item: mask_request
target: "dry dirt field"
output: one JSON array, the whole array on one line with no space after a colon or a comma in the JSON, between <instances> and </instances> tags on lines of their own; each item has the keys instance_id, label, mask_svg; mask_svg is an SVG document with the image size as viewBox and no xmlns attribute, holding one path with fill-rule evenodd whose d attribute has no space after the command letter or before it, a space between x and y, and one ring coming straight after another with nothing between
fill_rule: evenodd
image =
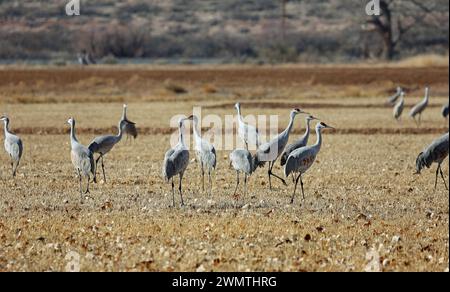
<instances>
[{"instance_id":1,"label":"dry dirt field","mask_svg":"<svg viewBox=\"0 0 450 292\"><path fill-rule=\"evenodd\" d=\"M6 154L2 151L0 157L0 271L64 271L76 261L81 271L425 271L449 271L449 196L441 181L434 192L434 168L414 176L414 164L417 154L435 138L448 131L448 122L440 117L440 108L448 99L448 68L289 67L159 68L136 67L60 68L1 67L0 72L0 113L7 113L11 119L11 130L22 137L26 149L17 179L11 178ZM162 160L174 130L168 122L176 114L191 114L193 106L202 106L202 116L216 114L223 117L235 114L233 103L242 101L244 114L279 115L280 128L285 127L291 107L302 107L338 130L324 133L324 143L317 162L304 177L306 201L296 200L294 205L288 205L293 186L284 187L275 180L273 192L268 190L266 169L260 169L251 177L248 196L232 197L236 174L229 168L228 151L219 151L212 196L200 192L199 166L194 162L190 165L184 182L186 207L172 208L169 185L161 178ZM92 185L90 197L80 202L77 182L71 162L67 120L71 115L76 119L80 142L87 144L97 134L113 133L121 114L122 101L129 103L129 117L138 123L141 135L132 143L122 141L106 158L108 182ZM397 124L392 117L392 109L383 104L397 83L408 91L403 122ZM421 98L426 83L432 87L431 104L424 116L423 125L419 128L406 117L410 107ZM292 140L304 131L304 122L301 116L296 123ZM443 168L448 182L449 167L447 159ZM173 89L183 89L186 93L177 95ZM278 163L275 172L282 174Z\"/></svg>"}]
</instances>

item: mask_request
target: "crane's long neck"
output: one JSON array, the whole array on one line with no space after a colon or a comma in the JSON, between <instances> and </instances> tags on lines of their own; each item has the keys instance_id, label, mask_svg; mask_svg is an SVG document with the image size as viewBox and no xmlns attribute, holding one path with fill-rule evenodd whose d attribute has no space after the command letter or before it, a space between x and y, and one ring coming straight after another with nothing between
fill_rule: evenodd
<instances>
[{"instance_id":1,"label":"crane's long neck","mask_svg":"<svg viewBox=\"0 0 450 292\"><path fill-rule=\"evenodd\" d=\"M318 127L316 129L317 140L315 145L313 146L318 150L320 150L322 143L322 131L321 133L322 128Z\"/></svg>"},{"instance_id":2,"label":"crane's long neck","mask_svg":"<svg viewBox=\"0 0 450 292\"><path fill-rule=\"evenodd\" d=\"M4 122L4 130L5 136L9 135L10 134L9 131L9 122L10 121L6 120Z\"/></svg>"},{"instance_id":3,"label":"crane's long neck","mask_svg":"<svg viewBox=\"0 0 450 292\"><path fill-rule=\"evenodd\" d=\"M197 142L197 143L201 141L201 136L199 132L198 131L198 121L199 120L195 119L193 121L193 131L195 138Z\"/></svg>"},{"instance_id":4,"label":"crane's long neck","mask_svg":"<svg viewBox=\"0 0 450 292\"><path fill-rule=\"evenodd\" d=\"M120 122L118 126L118 134L116 136L117 140L120 141L123 135L122 122Z\"/></svg>"},{"instance_id":5,"label":"crane's long neck","mask_svg":"<svg viewBox=\"0 0 450 292\"><path fill-rule=\"evenodd\" d=\"M127 107L125 106L123 107L122 120L126 120L127 118Z\"/></svg>"},{"instance_id":6,"label":"crane's long neck","mask_svg":"<svg viewBox=\"0 0 450 292\"><path fill-rule=\"evenodd\" d=\"M310 133L310 121L312 120L308 119L306 121L306 130L303 136L304 139L307 139L309 137Z\"/></svg>"},{"instance_id":7,"label":"crane's long neck","mask_svg":"<svg viewBox=\"0 0 450 292\"><path fill-rule=\"evenodd\" d=\"M238 118L239 123L244 123L241 113L241 109L239 105L237 108Z\"/></svg>"},{"instance_id":8,"label":"crane's long neck","mask_svg":"<svg viewBox=\"0 0 450 292\"><path fill-rule=\"evenodd\" d=\"M295 116L296 115L292 114L290 116L290 120L288 125L284 132L282 132L286 135L289 135L293 127Z\"/></svg>"},{"instance_id":9,"label":"crane's long neck","mask_svg":"<svg viewBox=\"0 0 450 292\"><path fill-rule=\"evenodd\" d=\"M183 127L181 124L179 127L179 143L182 147L186 147L184 139Z\"/></svg>"},{"instance_id":10,"label":"crane's long neck","mask_svg":"<svg viewBox=\"0 0 450 292\"><path fill-rule=\"evenodd\" d=\"M425 93L424 102L428 102L429 100L429 89L427 88Z\"/></svg>"},{"instance_id":11,"label":"crane's long neck","mask_svg":"<svg viewBox=\"0 0 450 292\"><path fill-rule=\"evenodd\" d=\"M76 143L78 143L78 141L76 137L75 124L75 122L72 122L71 125L71 133L70 131L71 144L74 145Z\"/></svg>"}]
</instances>

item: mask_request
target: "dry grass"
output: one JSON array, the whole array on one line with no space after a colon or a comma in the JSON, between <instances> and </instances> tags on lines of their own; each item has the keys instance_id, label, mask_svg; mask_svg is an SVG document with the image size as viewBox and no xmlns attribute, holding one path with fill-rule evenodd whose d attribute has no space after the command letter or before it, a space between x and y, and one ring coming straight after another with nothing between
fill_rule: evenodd
<instances>
[{"instance_id":1,"label":"dry grass","mask_svg":"<svg viewBox=\"0 0 450 292\"><path fill-rule=\"evenodd\" d=\"M448 123L439 117L439 106L447 98L434 96L432 107L426 112L424 124L433 134L422 132L412 135L407 130L415 127L412 121L406 120L400 125L391 120L390 108L366 106L383 103L384 99L372 97L348 98L334 97L315 99L295 95L295 91L282 86L260 86L268 95L259 108L243 107L245 114L280 114L280 124L285 125L290 106L296 102L310 105L310 111L341 130L360 129L356 134L325 133L324 144L317 162L305 176L306 201L302 203L298 196L294 205L288 205L293 186L283 187L275 181L275 191L269 192L266 180L266 169L261 169L250 179L249 196L232 197L236 175L228 166L228 151L219 151L212 197L200 192L199 167L193 162L189 167L184 186L186 207L171 208L170 186L161 179L161 162L170 138L167 134L141 135L135 143L121 142L106 159L108 183L93 184L91 197L81 203L69 155L70 147L65 122L70 115L77 118L79 129L90 129L89 121L96 117L95 128L110 132L121 113L121 103L66 103L64 94L58 103L26 104L3 104L2 109L12 117L11 128L20 131L27 128L54 128L57 135L22 134L25 146L25 156L16 180L10 178L7 158L2 151L0 158L0 271L64 271L68 262L66 255L73 250L80 255L81 271L309 271L362 271L369 268L369 255L375 254L378 260L370 267L384 271L449 271L449 198L441 183L434 193L434 169L424 171L421 176L413 175L415 156L442 131L448 130ZM128 115L143 128L167 128L172 114L189 114L195 104L207 105L202 114L235 114L232 104L237 97L217 94L214 99L200 102L196 99L174 102L167 96L168 101L131 102ZM91 131L80 131L79 140L86 145L94 136ZM96 92L97 83L93 81L80 97L85 98ZM369 135L361 131L366 127L394 133ZM242 92L244 99L251 90L236 86L232 90ZM395 129L404 129L404 135L395 134ZM300 133L299 125L304 124L296 121L296 133ZM447 177L449 169L447 162L443 167ZM31 94L24 86L20 94ZM274 172L282 174L281 168L277 165ZM132 84L141 84L134 76ZM229 87L215 84L225 91ZM341 104L340 108L332 108L332 104ZM407 104L417 101L415 96ZM269 105L277 101L278 107Z\"/></svg>"}]
</instances>

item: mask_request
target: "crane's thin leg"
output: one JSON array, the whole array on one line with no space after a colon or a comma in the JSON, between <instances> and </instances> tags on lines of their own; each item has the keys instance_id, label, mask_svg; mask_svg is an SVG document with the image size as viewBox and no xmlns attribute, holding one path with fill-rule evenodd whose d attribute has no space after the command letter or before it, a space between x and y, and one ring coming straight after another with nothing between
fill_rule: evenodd
<instances>
[{"instance_id":1,"label":"crane's thin leg","mask_svg":"<svg viewBox=\"0 0 450 292\"><path fill-rule=\"evenodd\" d=\"M247 194L247 188L248 176L249 175L245 174L244 185L244 196L248 195Z\"/></svg>"},{"instance_id":2,"label":"crane's thin leg","mask_svg":"<svg viewBox=\"0 0 450 292\"><path fill-rule=\"evenodd\" d=\"M104 161L103 154L101 159L102 165L101 163L102 167L102 169L104 180L105 185L106 183L106 178L104 165Z\"/></svg>"},{"instance_id":3,"label":"crane's thin leg","mask_svg":"<svg viewBox=\"0 0 450 292\"><path fill-rule=\"evenodd\" d=\"M435 191L437 188L437 183L439 174L440 164L439 164L436 170L435 184L434 189Z\"/></svg>"},{"instance_id":4,"label":"crane's thin leg","mask_svg":"<svg viewBox=\"0 0 450 292\"><path fill-rule=\"evenodd\" d=\"M441 165L439 165L440 173L444 183L444 185L447 191L449 190L446 182L445 177L443 173Z\"/></svg>"},{"instance_id":5,"label":"crane's thin leg","mask_svg":"<svg viewBox=\"0 0 450 292\"><path fill-rule=\"evenodd\" d=\"M269 177L272 176L273 176L278 179L286 186L287 186L287 184L285 180L279 176L273 173L272 170L275 164L276 160L272 162L270 166L269 173Z\"/></svg>"},{"instance_id":6,"label":"crane's thin leg","mask_svg":"<svg viewBox=\"0 0 450 292\"><path fill-rule=\"evenodd\" d=\"M79 181L79 185L80 197L81 201L83 200L83 196L82 183L82 178L81 173L79 169L77 169Z\"/></svg>"},{"instance_id":7,"label":"crane's thin leg","mask_svg":"<svg viewBox=\"0 0 450 292\"><path fill-rule=\"evenodd\" d=\"M270 190L272 190L271 175L271 163L273 162L269 162L269 167L268 171L269 183Z\"/></svg>"},{"instance_id":8,"label":"crane's thin leg","mask_svg":"<svg viewBox=\"0 0 450 292\"><path fill-rule=\"evenodd\" d=\"M305 201L304 186L302 179L302 174L300 174L300 179L302 194L303 201Z\"/></svg>"},{"instance_id":9,"label":"crane's thin leg","mask_svg":"<svg viewBox=\"0 0 450 292\"><path fill-rule=\"evenodd\" d=\"M87 188L85 194L91 193L90 192L89 188L90 186L90 178L88 175L87 180Z\"/></svg>"},{"instance_id":10,"label":"crane's thin leg","mask_svg":"<svg viewBox=\"0 0 450 292\"><path fill-rule=\"evenodd\" d=\"M300 178L300 175L297 175L299 176L295 179L293 180L295 180L294 185L295 183L293 195L291 199L291 204L295 203L294 202L294 200L297 188L298 183ZM293 177L294 179L294 174Z\"/></svg>"},{"instance_id":11,"label":"crane's thin leg","mask_svg":"<svg viewBox=\"0 0 450 292\"><path fill-rule=\"evenodd\" d=\"M14 164L14 163L12 160L11 163L12 173L13 177L15 177Z\"/></svg>"},{"instance_id":12,"label":"crane's thin leg","mask_svg":"<svg viewBox=\"0 0 450 292\"><path fill-rule=\"evenodd\" d=\"M237 171L237 182L234 193L234 196L236 196L239 184L239 171Z\"/></svg>"},{"instance_id":13,"label":"crane's thin leg","mask_svg":"<svg viewBox=\"0 0 450 292\"><path fill-rule=\"evenodd\" d=\"M174 180L172 177L171 182L172 190L173 206L174 208L175 206L175 194L174 187L175 189Z\"/></svg>"},{"instance_id":14,"label":"crane's thin leg","mask_svg":"<svg viewBox=\"0 0 450 292\"><path fill-rule=\"evenodd\" d=\"M201 166L202 182L202 192L205 192L205 173L203 164L201 161Z\"/></svg>"},{"instance_id":15,"label":"crane's thin leg","mask_svg":"<svg viewBox=\"0 0 450 292\"><path fill-rule=\"evenodd\" d=\"M184 202L182 192L182 184L183 176L184 174L182 173L181 175L180 173L179 189L181 200L181 206L184 206Z\"/></svg>"},{"instance_id":16,"label":"crane's thin leg","mask_svg":"<svg viewBox=\"0 0 450 292\"><path fill-rule=\"evenodd\" d=\"M211 172L210 170L208 171L209 181L210 186L209 190L209 194L211 197L212 193L212 181Z\"/></svg>"}]
</instances>

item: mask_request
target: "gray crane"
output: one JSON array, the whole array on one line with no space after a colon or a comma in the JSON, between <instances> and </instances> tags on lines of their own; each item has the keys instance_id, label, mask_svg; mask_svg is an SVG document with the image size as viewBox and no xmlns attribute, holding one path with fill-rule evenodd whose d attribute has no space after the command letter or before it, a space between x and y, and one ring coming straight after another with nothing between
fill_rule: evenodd
<instances>
[{"instance_id":1,"label":"gray crane","mask_svg":"<svg viewBox=\"0 0 450 292\"><path fill-rule=\"evenodd\" d=\"M283 153L281 157L281 166L285 166L287 159L292 152L297 149L302 147L307 146L310 134L310 122L314 120L318 120L318 119L310 115L305 118L306 128L306 130L303 136L293 143L288 145Z\"/></svg>"},{"instance_id":2,"label":"gray crane","mask_svg":"<svg viewBox=\"0 0 450 292\"><path fill-rule=\"evenodd\" d=\"M23 152L23 144L21 139L17 136L10 132L9 127L10 121L8 117L2 116L0 120L4 122L4 145L6 153L8 154L11 160L12 173L13 177L15 177Z\"/></svg>"},{"instance_id":3,"label":"gray crane","mask_svg":"<svg viewBox=\"0 0 450 292\"><path fill-rule=\"evenodd\" d=\"M393 95L389 97L387 102L388 104L394 106L397 101L403 91L401 87L398 86L396 90L396 93Z\"/></svg>"},{"instance_id":4,"label":"gray crane","mask_svg":"<svg viewBox=\"0 0 450 292\"><path fill-rule=\"evenodd\" d=\"M106 184L106 179L104 163L104 156L111 151L116 144L119 143L122 138L123 134L123 130L125 126L126 122L121 119L118 126L118 134L114 135L100 136L95 138L90 144L88 148L93 154L98 153L99 155L96 161L97 165L101 158L101 163L104 181Z\"/></svg>"},{"instance_id":5,"label":"gray crane","mask_svg":"<svg viewBox=\"0 0 450 292\"><path fill-rule=\"evenodd\" d=\"M433 163L437 163L438 165L436 172L435 185L435 190L437 187L437 183L439 172L444 182L445 187L448 191L448 189L444 175L441 166L442 162L448 157L449 151L449 132L434 141L426 148L419 154L416 160L416 174L420 174L423 168L430 168Z\"/></svg>"},{"instance_id":6,"label":"gray crane","mask_svg":"<svg viewBox=\"0 0 450 292\"><path fill-rule=\"evenodd\" d=\"M429 101L429 96L430 88L428 87L426 87L425 91L425 95L424 99L414 106L411 110L409 116L414 119L414 120L418 126L420 126L422 113L424 112L428 105ZM417 114L419 116L417 122L416 118Z\"/></svg>"},{"instance_id":7,"label":"gray crane","mask_svg":"<svg viewBox=\"0 0 450 292\"><path fill-rule=\"evenodd\" d=\"M230 153L230 165L236 170L237 176L237 182L236 187L234 192L234 196L236 195L240 182L240 172L244 173L245 178L244 179L244 194L247 195L247 187L248 177L252 175L252 173L256 170L257 166L255 162L255 159L249 151L244 149L237 149Z\"/></svg>"},{"instance_id":8,"label":"gray crane","mask_svg":"<svg viewBox=\"0 0 450 292\"><path fill-rule=\"evenodd\" d=\"M174 177L179 175L179 189L181 200L181 206L184 206L182 191L182 182L184 174L189 164L189 151L185 144L184 137L184 123L187 119L179 119L179 142L175 147L171 149L166 152L163 164L163 176L166 182L171 181L172 191L173 206L175 207Z\"/></svg>"},{"instance_id":9,"label":"gray crane","mask_svg":"<svg viewBox=\"0 0 450 292\"><path fill-rule=\"evenodd\" d=\"M445 104L442 108L442 112L441 110L442 116L446 119L447 119L449 115L449 103Z\"/></svg>"},{"instance_id":10,"label":"gray crane","mask_svg":"<svg viewBox=\"0 0 450 292\"><path fill-rule=\"evenodd\" d=\"M121 121L125 121L125 126L123 131L127 136L127 142L130 136L136 139L138 135L136 125L137 124L131 121L127 118L127 106L125 103L123 106L123 111L121 119Z\"/></svg>"},{"instance_id":11,"label":"gray crane","mask_svg":"<svg viewBox=\"0 0 450 292\"><path fill-rule=\"evenodd\" d=\"M289 124L286 129L272 140L264 144L259 147L256 153L256 162L258 167L263 167L267 161L269 164L268 170L269 184L270 189L272 190L272 186L271 179L272 176L279 179L284 185L287 185L284 179L279 176L274 174L272 171L276 161L284 150L288 142L290 133L293 127L294 120L297 115L302 113L309 114L299 109L295 109L291 111Z\"/></svg>"},{"instance_id":12,"label":"gray crane","mask_svg":"<svg viewBox=\"0 0 450 292\"><path fill-rule=\"evenodd\" d=\"M305 199L304 192L304 187L302 179L302 175L307 172L309 168L313 165L319 152L321 148L322 142L322 129L335 129L321 122L316 125L317 142L311 146L306 146L298 149L292 152L288 158L284 171L286 178L290 175L294 176L298 174L295 179L295 183L293 195L291 199L291 204L293 204L299 180L300 180L303 200Z\"/></svg>"},{"instance_id":13,"label":"gray crane","mask_svg":"<svg viewBox=\"0 0 450 292\"><path fill-rule=\"evenodd\" d=\"M395 119L399 122L404 109L404 92L402 92L400 98L400 99L396 105L395 106L393 110L393 114L394 118Z\"/></svg>"},{"instance_id":14,"label":"gray crane","mask_svg":"<svg viewBox=\"0 0 450 292\"><path fill-rule=\"evenodd\" d=\"M258 147L260 146L260 142L259 133L257 128L244 122L244 121L241 114L241 107L240 103L236 103L235 106L236 109L238 114L238 134L245 144L247 150L249 149L248 145L250 144L255 145Z\"/></svg>"},{"instance_id":15,"label":"gray crane","mask_svg":"<svg viewBox=\"0 0 450 292\"><path fill-rule=\"evenodd\" d=\"M205 192L205 169L208 173L210 187L209 190L210 196L212 192L212 183L211 172L216 169L217 158L216 151L213 145L207 141L203 139L198 131L199 121L197 116L192 115L187 119L193 121L193 130L195 142L195 147L197 158L199 162L201 167L202 181L202 191Z\"/></svg>"},{"instance_id":16,"label":"gray crane","mask_svg":"<svg viewBox=\"0 0 450 292\"><path fill-rule=\"evenodd\" d=\"M83 199L82 177L87 177L87 188L85 194L89 193L90 175L93 175L94 182L96 182L96 165L93 153L86 147L79 143L76 137L75 126L75 120L71 117L67 122L71 128L70 134L71 144L71 159L74 167L77 173L79 180L79 184L81 200Z\"/></svg>"}]
</instances>

